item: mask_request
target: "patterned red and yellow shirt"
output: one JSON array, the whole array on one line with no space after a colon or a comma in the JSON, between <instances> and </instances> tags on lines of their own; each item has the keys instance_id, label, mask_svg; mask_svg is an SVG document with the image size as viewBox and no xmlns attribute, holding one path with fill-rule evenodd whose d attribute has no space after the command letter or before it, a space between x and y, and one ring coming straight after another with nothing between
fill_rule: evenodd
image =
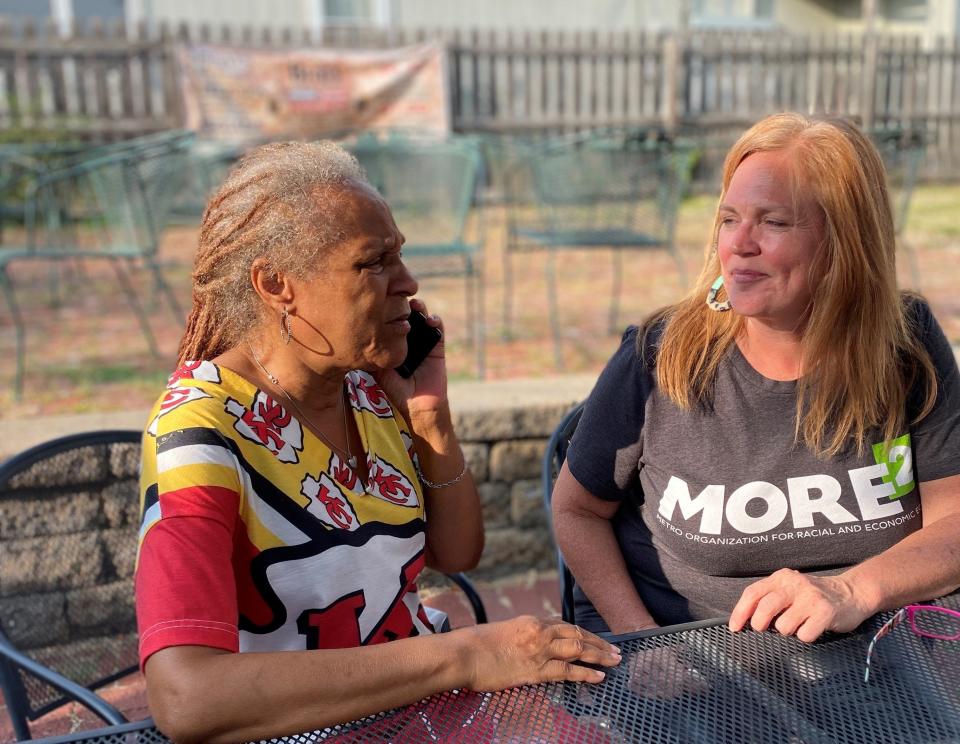
<instances>
[{"instance_id":1,"label":"patterned red and yellow shirt","mask_svg":"<svg viewBox=\"0 0 960 744\"><path fill-rule=\"evenodd\" d=\"M415 580L424 566L425 518L423 495L412 462L412 441L407 425L370 374L353 370L343 380L364 448L369 478L365 485L343 459L310 431L279 401L230 370L205 361L187 363L170 378L166 391L154 407L143 441L142 510L136 581L141 666L158 649L181 645L205 645L232 651L264 651L352 647L434 632L418 596Z\"/></svg>"}]
</instances>

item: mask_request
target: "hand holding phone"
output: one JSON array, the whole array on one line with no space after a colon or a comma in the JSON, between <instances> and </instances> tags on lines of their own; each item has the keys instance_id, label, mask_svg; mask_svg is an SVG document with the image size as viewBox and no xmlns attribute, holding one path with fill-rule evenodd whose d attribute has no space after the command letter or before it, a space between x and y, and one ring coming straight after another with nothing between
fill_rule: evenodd
<instances>
[{"instance_id":1,"label":"hand holding phone","mask_svg":"<svg viewBox=\"0 0 960 744\"><path fill-rule=\"evenodd\" d=\"M428 324L426 317L420 311L412 311L409 317L411 329L407 337L408 349L406 357L400 366L396 367L397 373L404 378L409 378L441 339L442 335L440 330Z\"/></svg>"}]
</instances>

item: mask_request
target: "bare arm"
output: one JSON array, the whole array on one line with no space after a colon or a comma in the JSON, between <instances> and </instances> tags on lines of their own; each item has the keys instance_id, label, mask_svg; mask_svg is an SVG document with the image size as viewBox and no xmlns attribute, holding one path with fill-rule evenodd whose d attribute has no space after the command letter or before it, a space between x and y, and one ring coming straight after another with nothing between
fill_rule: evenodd
<instances>
[{"instance_id":1,"label":"bare arm","mask_svg":"<svg viewBox=\"0 0 960 744\"><path fill-rule=\"evenodd\" d=\"M960 475L919 483L923 527L883 552L835 576L819 577L783 569L753 584L746 589L734 609L730 619L731 630L740 630L749 622L753 628L764 630L772 623L784 635L796 634L800 640L813 641L826 630L849 631L877 612L902 606L910 602L933 598L954 591L960 583Z\"/></svg>"},{"instance_id":2,"label":"bare arm","mask_svg":"<svg viewBox=\"0 0 960 744\"><path fill-rule=\"evenodd\" d=\"M573 476L565 463L560 472L553 490L552 505L554 529L560 548L578 583L604 619L612 632L619 634L657 626L638 595L629 574L610 522L619 505L596 497L584 488Z\"/></svg>"},{"instance_id":3,"label":"bare arm","mask_svg":"<svg viewBox=\"0 0 960 744\"><path fill-rule=\"evenodd\" d=\"M523 617L511 621L473 627L435 636L427 636L350 649L235 654L203 646L169 647L150 656L145 667L149 705L159 728L178 743L248 741L313 730L413 702L439 691L464 687L480 691L553 680L601 681L604 673L570 662L579 661L613 667L621 659L615 647L572 625Z\"/></svg>"},{"instance_id":4,"label":"bare arm","mask_svg":"<svg viewBox=\"0 0 960 744\"><path fill-rule=\"evenodd\" d=\"M409 423L422 474L433 483L445 483L457 477L465 463L453 426L447 393L447 380L443 340L431 352L410 378L403 379L393 370L383 370L378 373L378 380ZM478 564L484 545L484 536L479 496L471 474L468 470L458 483L439 489L431 489L424 484L427 522L426 531L426 564L432 568L448 572L468 570ZM421 300L412 299L411 308L426 315L428 324L442 330L443 326L438 317L427 315L427 308Z\"/></svg>"},{"instance_id":5,"label":"bare arm","mask_svg":"<svg viewBox=\"0 0 960 744\"><path fill-rule=\"evenodd\" d=\"M923 527L884 552L852 568L844 574L868 609L878 611L897 608L912 601L940 596L960 587L960 475L919 484L922 511Z\"/></svg>"},{"instance_id":6,"label":"bare arm","mask_svg":"<svg viewBox=\"0 0 960 744\"><path fill-rule=\"evenodd\" d=\"M451 572L471 569L478 564L484 545L484 536L480 500L472 475L468 468L460 481L447 487L432 489L424 484L427 517L426 534L426 564L436 570ZM418 414L411 410L411 427L415 433L415 444L422 474L433 483L443 483L455 479L466 464L453 428L449 405Z\"/></svg>"}]
</instances>

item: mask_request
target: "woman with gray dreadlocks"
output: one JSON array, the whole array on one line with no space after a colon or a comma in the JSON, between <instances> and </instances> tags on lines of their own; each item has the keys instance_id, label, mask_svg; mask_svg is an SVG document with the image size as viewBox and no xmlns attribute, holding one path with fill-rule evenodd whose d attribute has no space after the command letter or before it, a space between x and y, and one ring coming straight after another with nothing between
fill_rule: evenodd
<instances>
[{"instance_id":1,"label":"woman with gray dreadlocks","mask_svg":"<svg viewBox=\"0 0 960 744\"><path fill-rule=\"evenodd\" d=\"M411 312L428 312L400 255L404 240L385 202L367 182L356 160L333 143L279 143L255 149L237 165L205 210L194 276L193 307L180 348L179 367L153 411L143 442L142 525L135 584L142 659L152 713L159 727L176 741L249 741L320 728L394 707L448 689L491 690L548 680L600 681L604 673L573 662L612 666L620 659L616 648L575 626L527 617L438 634L417 593L416 578L424 566L454 572L475 566L484 545L479 496L452 427L442 340L408 379L394 371L406 356ZM429 325L443 332L441 320L427 315Z\"/></svg>"}]
</instances>

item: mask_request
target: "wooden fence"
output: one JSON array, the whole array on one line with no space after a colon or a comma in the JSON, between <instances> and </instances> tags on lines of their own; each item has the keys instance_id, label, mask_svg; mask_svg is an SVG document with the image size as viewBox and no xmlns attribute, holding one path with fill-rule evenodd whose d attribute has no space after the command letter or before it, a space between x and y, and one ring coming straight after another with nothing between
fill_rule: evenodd
<instances>
[{"instance_id":1,"label":"wooden fence","mask_svg":"<svg viewBox=\"0 0 960 744\"><path fill-rule=\"evenodd\" d=\"M172 38L166 28L162 34L147 34L145 28L129 35L120 27L107 28L96 23L84 32L64 39L58 38L52 26L36 29L29 25L19 34L0 24L0 122L5 140L54 136L100 139L115 139L178 126L182 118Z\"/></svg>"},{"instance_id":2,"label":"wooden fence","mask_svg":"<svg viewBox=\"0 0 960 744\"><path fill-rule=\"evenodd\" d=\"M192 28L129 29L94 25L61 40L51 28L14 31L0 24L0 123L12 138L24 130L47 129L84 137L115 138L179 125L183 118L173 46L179 42L202 41L257 46L383 47L404 45L428 38L441 38L448 50L452 122L457 131L550 132L612 126L652 126L728 137L767 113L782 110L837 113L857 117L864 126L925 127L932 139L927 176L960 178L960 46L955 38L941 38L931 47L923 47L918 38L865 36L799 36L781 32L587 33L406 32L328 27L318 38L305 31L273 33L266 29Z\"/></svg>"}]
</instances>

